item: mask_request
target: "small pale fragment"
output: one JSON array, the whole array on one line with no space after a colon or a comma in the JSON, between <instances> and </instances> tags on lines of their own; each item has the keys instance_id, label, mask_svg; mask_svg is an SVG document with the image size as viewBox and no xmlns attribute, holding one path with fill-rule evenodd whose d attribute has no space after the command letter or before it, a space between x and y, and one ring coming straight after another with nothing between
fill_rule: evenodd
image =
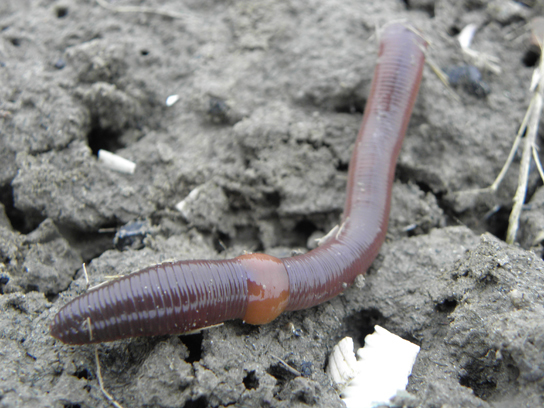
<instances>
[{"instance_id":1,"label":"small pale fragment","mask_svg":"<svg viewBox=\"0 0 544 408\"><path fill-rule=\"evenodd\" d=\"M356 276L353 286L358 289L363 289L366 284L366 280L364 274L360 274Z\"/></svg>"},{"instance_id":2,"label":"small pale fragment","mask_svg":"<svg viewBox=\"0 0 544 408\"><path fill-rule=\"evenodd\" d=\"M98 161L108 168L114 170L118 172L129 174L133 174L136 167L136 163L110 152L102 149L98 151Z\"/></svg>"},{"instance_id":3,"label":"small pale fragment","mask_svg":"<svg viewBox=\"0 0 544 408\"><path fill-rule=\"evenodd\" d=\"M187 207L188 203L188 202L193 201L197 198L200 192L200 186L195 188L194 188L184 199L176 204L175 207L187 220L189 216L189 212Z\"/></svg>"},{"instance_id":4,"label":"small pale fragment","mask_svg":"<svg viewBox=\"0 0 544 408\"><path fill-rule=\"evenodd\" d=\"M365 347L358 350L356 365L350 364L339 364L336 357L333 363L334 348L329 361L329 375L336 387L340 390L341 397L348 408L369 408L386 403L400 390L405 389L414 363L420 348L416 345L409 342L391 333L379 326L375 326L375 332L365 338ZM347 346L344 346L342 354L345 361L352 361L348 354ZM356 377L346 383L342 383L343 380L353 376L354 372ZM354 351L350 351L352 356Z\"/></svg>"},{"instance_id":5,"label":"small pale fragment","mask_svg":"<svg viewBox=\"0 0 544 408\"><path fill-rule=\"evenodd\" d=\"M357 374L358 365L353 351L354 345L352 338L348 337L344 337L334 348L329 358L329 363L328 372L337 390L341 391Z\"/></svg>"},{"instance_id":6,"label":"small pale fragment","mask_svg":"<svg viewBox=\"0 0 544 408\"><path fill-rule=\"evenodd\" d=\"M179 95L175 94L171 95L166 98L166 106L170 107L171 106L175 104L180 98L179 99Z\"/></svg>"},{"instance_id":7,"label":"small pale fragment","mask_svg":"<svg viewBox=\"0 0 544 408\"><path fill-rule=\"evenodd\" d=\"M317 246L320 246L324 244L330 239L335 237L339 229L339 226L337 225L331 229L327 234L319 239L315 240L317 241Z\"/></svg>"},{"instance_id":8,"label":"small pale fragment","mask_svg":"<svg viewBox=\"0 0 544 408\"><path fill-rule=\"evenodd\" d=\"M462 49L469 49L476 31L477 29L477 25L475 24L468 24L468 25L464 27L458 36L458 40L460 45Z\"/></svg>"}]
</instances>

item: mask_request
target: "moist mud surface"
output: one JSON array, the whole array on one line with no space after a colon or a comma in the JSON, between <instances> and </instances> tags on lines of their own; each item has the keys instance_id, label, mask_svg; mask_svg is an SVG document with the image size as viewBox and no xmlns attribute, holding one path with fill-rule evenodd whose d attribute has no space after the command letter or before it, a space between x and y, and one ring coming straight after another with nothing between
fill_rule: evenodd
<instances>
[{"instance_id":1,"label":"moist mud surface","mask_svg":"<svg viewBox=\"0 0 544 408\"><path fill-rule=\"evenodd\" d=\"M503 243L519 168L519 154L496 195L466 191L490 185L502 167L530 100L529 86L536 59L525 24L543 11L540 2L530 6L508 1L298 1L179 1L157 0L108 2L113 6L140 6L179 13L174 17L148 12L117 12L91 0L8 0L0 3L0 351L0 407L109 407L98 386L93 346L66 346L49 336L49 325L61 306L87 289L81 266L86 262L91 286L161 261L176 259L222 259L255 250L282 257L313 248L315 240L337 225L342 212L350 155L362 117L377 56L376 28L399 18L417 26L431 42L428 59L456 76L457 88L448 90L427 66L398 164L387 240L363 284L313 309L285 314L270 324L255 327L236 320L192 335L124 340L98 346L105 387L125 407L239 407L343 406L325 371L332 346L349 334L359 346L376 323L421 346L406 394L397 396L396 404L411 407L538 407L544 405L544 265L538 240L544 226L542 193L537 175L532 173L517 246ZM470 22L478 26L472 49L498 58L500 72L483 69L479 79L454 69L467 63L455 36ZM96 155L103 148L136 163L135 174L121 174L101 165ZM170 94L180 97L171 107L164 103Z\"/></svg>"}]
</instances>

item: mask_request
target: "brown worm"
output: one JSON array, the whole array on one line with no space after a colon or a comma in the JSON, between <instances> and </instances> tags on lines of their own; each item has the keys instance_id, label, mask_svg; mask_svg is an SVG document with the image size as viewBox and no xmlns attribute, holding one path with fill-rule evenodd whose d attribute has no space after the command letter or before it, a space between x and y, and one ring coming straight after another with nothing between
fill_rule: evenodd
<instances>
[{"instance_id":1,"label":"brown worm","mask_svg":"<svg viewBox=\"0 0 544 408\"><path fill-rule=\"evenodd\" d=\"M350 286L358 275L366 271L375 258L385 238L389 215L391 192L397 158L417 95L424 65L425 41L411 29L400 23L387 25L382 33L377 66L375 70L370 94L350 164L345 207L340 227L328 236L325 242L317 248L303 255L282 259L262 254L243 255L229 260L195 260L162 263L123 277L91 290L66 304L55 317L51 327L51 335L67 344L81 344L111 341L130 337L178 334L209 326L232 319L241 319L250 324L262 324L270 322L285 310L292 311L312 307L332 298Z\"/></svg>"}]
</instances>

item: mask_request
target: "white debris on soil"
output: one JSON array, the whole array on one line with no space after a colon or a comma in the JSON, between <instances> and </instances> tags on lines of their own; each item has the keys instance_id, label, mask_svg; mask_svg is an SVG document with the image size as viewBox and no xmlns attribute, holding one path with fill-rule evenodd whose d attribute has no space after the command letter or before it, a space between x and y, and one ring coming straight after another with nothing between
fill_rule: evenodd
<instances>
[{"instance_id":1,"label":"white debris on soil","mask_svg":"<svg viewBox=\"0 0 544 408\"><path fill-rule=\"evenodd\" d=\"M102 149L98 151L98 161L108 168L121 173L129 174L133 174L136 167L136 163L110 152Z\"/></svg>"},{"instance_id":2,"label":"white debris on soil","mask_svg":"<svg viewBox=\"0 0 544 408\"><path fill-rule=\"evenodd\" d=\"M195 188L188 194L186 198L176 204L175 207L186 219L189 218L188 213L187 205L188 201L195 200L198 196L200 192L200 186Z\"/></svg>"},{"instance_id":3,"label":"white debris on soil","mask_svg":"<svg viewBox=\"0 0 544 408\"><path fill-rule=\"evenodd\" d=\"M376 325L375 332L365 338L365 346L357 350L357 360L353 351L353 340L347 337L340 341L334 348L329 359L329 366L328 373L348 408L368 408L386 403L400 391L405 389L420 347L403 339Z\"/></svg>"},{"instance_id":4,"label":"white debris on soil","mask_svg":"<svg viewBox=\"0 0 544 408\"><path fill-rule=\"evenodd\" d=\"M169 107L174 105L180 99L179 96L180 95L175 94L168 96L166 99L166 106Z\"/></svg>"}]
</instances>

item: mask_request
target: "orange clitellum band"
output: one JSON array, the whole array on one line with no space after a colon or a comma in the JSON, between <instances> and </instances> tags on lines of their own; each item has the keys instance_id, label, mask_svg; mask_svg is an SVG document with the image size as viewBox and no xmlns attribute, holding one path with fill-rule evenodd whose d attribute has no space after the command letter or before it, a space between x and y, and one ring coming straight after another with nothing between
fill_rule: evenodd
<instances>
[{"instance_id":1,"label":"orange clitellum band","mask_svg":"<svg viewBox=\"0 0 544 408\"><path fill-rule=\"evenodd\" d=\"M247 282L248 288L248 303L246 312L243 318L244 321L251 324L264 324L273 320L283 312L287 306L289 301L289 281L287 272L281 260L272 256L264 254L247 254L236 258L243 266L247 272L248 278Z\"/></svg>"}]
</instances>

